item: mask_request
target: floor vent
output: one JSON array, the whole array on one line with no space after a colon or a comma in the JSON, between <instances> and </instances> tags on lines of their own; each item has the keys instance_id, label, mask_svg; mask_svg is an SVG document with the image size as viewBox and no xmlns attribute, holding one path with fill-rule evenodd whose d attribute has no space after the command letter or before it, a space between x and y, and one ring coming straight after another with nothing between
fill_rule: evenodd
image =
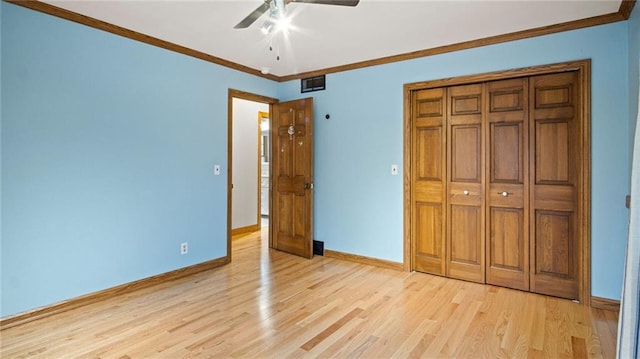
<instances>
[{"instance_id":1,"label":"floor vent","mask_svg":"<svg viewBox=\"0 0 640 359\"><path fill-rule=\"evenodd\" d=\"M324 242L320 241L313 240L313 254L323 256L324 250Z\"/></svg>"}]
</instances>

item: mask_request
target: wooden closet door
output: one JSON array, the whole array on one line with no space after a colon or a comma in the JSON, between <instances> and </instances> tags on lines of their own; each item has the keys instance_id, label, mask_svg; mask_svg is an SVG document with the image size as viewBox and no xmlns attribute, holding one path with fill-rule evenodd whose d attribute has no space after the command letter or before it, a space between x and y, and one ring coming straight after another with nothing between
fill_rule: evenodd
<instances>
[{"instance_id":1,"label":"wooden closet door","mask_svg":"<svg viewBox=\"0 0 640 359\"><path fill-rule=\"evenodd\" d=\"M531 142L530 146L531 196L530 231L531 291L571 299L579 298L580 241L576 234L578 225L577 208L577 195L579 166L582 161L579 149L579 137L582 130L577 117L579 106L577 92L577 74L572 72L557 74L537 76L530 78L530 122Z\"/></svg>"},{"instance_id":2,"label":"wooden closet door","mask_svg":"<svg viewBox=\"0 0 640 359\"><path fill-rule=\"evenodd\" d=\"M411 184L412 212L411 225L413 268L418 271L441 275L445 274L445 219L446 151L445 145L446 131L446 105L445 88L417 91L412 100L412 173Z\"/></svg>"},{"instance_id":3,"label":"wooden closet door","mask_svg":"<svg viewBox=\"0 0 640 359\"><path fill-rule=\"evenodd\" d=\"M484 151L482 117L482 84L449 87L448 92L447 158L447 171L448 177L447 190L448 194L447 213L447 273L449 277L485 283L484 255L484 224L485 220L484 209Z\"/></svg>"},{"instance_id":4,"label":"wooden closet door","mask_svg":"<svg viewBox=\"0 0 640 359\"><path fill-rule=\"evenodd\" d=\"M490 82L485 85L487 104L485 111L487 120L486 143L487 179L486 214L487 218L486 231L486 283L523 290L529 290L529 279L528 204L529 200L528 141L528 80L524 78Z\"/></svg>"}]
</instances>

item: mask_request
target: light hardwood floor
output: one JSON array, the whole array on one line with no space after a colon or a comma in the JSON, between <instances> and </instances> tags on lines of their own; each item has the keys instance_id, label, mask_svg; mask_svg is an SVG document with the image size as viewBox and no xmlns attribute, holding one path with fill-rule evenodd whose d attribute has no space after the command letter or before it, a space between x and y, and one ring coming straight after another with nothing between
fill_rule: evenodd
<instances>
[{"instance_id":1,"label":"light hardwood floor","mask_svg":"<svg viewBox=\"0 0 640 359\"><path fill-rule=\"evenodd\" d=\"M261 241L259 232L233 239L233 262L226 266L115 298L2 331L0 358L42 357L47 358L287 358L310 357L339 358L385 358L424 357L494 358L540 357L549 358L609 358L615 356L616 313L589 308L566 300L417 273L409 273L317 256L310 260L267 249L266 239Z\"/></svg>"}]
</instances>

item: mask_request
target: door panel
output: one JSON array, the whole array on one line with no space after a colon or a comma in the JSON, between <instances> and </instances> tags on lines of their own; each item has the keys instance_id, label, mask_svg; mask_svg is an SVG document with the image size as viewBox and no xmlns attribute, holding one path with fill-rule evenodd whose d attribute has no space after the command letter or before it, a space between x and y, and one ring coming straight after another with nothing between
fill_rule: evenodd
<instances>
[{"instance_id":1,"label":"door panel","mask_svg":"<svg viewBox=\"0 0 640 359\"><path fill-rule=\"evenodd\" d=\"M443 218L442 213L442 206L437 203L421 203L416 206L416 221L419 225L416 229L416 238L431 238L434 240L428 240L418 241L416 244L416 253L418 253L422 256L432 258L435 260L441 260L442 246L442 222Z\"/></svg>"},{"instance_id":2,"label":"door panel","mask_svg":"<svg viewBox=\"0 0 640 359\"><path fill-rule=\"evenodd\" d=\"M486 252L487 260L486 277L487 283L523 290L529 290L529 246L527 226L528 222L528 166L524 164L528 161L528 82L526 78L490 82L485 85L488 100L486 117L488 126L487 141L488 184L487 207L487 226L486 231L487 241Z\"/></svg>"},{"instance_id":3,"label":"door panel","mask_svg":"<svg viewBox=\"0 0 640 359\"><path fill-rule=\"evenodd\" d=\"M513 271L522 271L524 259L524 218L522 209L518 209L493 207L489 213L490 219L490 228L491 234L490 238L492 251L490 251L490 267L498 268Z\"/></svg>"},{"instance_id":4,"label":"door panel","mask_svg":"<svg viewBox=\"0 0 640 359\"><path fill-rule=\"evenodd\" d=\"M530 81L530 91L532 106L530 117L530 128L534 135L531 141L530 170L533 174L531 197L532 207L530 215L531 221L530 231L531 291L572 299L579 298L579 287L578 278L581 249L576 237L577 229L577 198L578 178L577 161L569 159L578 158L576 154L581 130L575 114L579 105L576 93L576 72L532 77Z\"/></svg>"},{"instance_id":5,"label":"door panel","mask_svg":"<svg viewBox=\"0 0 640 359\"><path fill-rule=\"evenodd\" d=\"M542 259L537 262L536 272L564 279L572 278L575 275L573 265L573 257L566 255L571 252L573 245L571 229L571 214L563 212L541 211L536 212L536 231L538 236L537 251L536 256Z\"/></svg>"},{"instance_id":6,"label":"door panel","mask_svg":"<svg viewBox=\"0 0 640 359\"><path fill-rule=\"evenodd\" d=\"M412 105L415 110L412 114L412 165L413 170L411 179L412 187L412 216L411 221L412 235L412 254L413 268L419 271L441 275L445 274L444 248L446 222L445 191L446 152L445 148L446 130L445 124L446 104L445 92L442 88L415 92L412 101Z\"/></svg>"},{"instance_id":7,"label":"door panel","mask_svg":"<svg viewBox=\"0 0 640 359\"><path fill-rule=\"evenodd\" d=\"M451 182L458 182L481 183L480 174L480 167L482 163L480 158L481 138L481 125L457 125L451 126L451 154L453 166L452 165Z\"/></svg>"},{"instance_id":8,"label":"door panel","mask_svg":"<svg viewBox=\"0 0 640 359\"><path fill-rule=\"evenodd\" d=\"M470 271L474 271L474 267L480 266L481 256L481 249L479 241L476 239L480 237L481 231L481 209L477 206L451 205L451 223L457 224L451 228L451 249L450 262L457 264L449 270L454 275L463 276L465 271L463 269L460 274L455 271L460 271L459 267L471 266L471 268L464 268Z\"/></svg>"},{"instance_id":9,"label":"door panel","mask_svg":"<svg viewBox=\"0 0 640 359\"><path fill-rule=\"evenodd\" d=\"M443 134L443 130L441 126L435 126L429 127L418 128L416 131L416 140L417 154L421 156L420 161L416 165L416 172L418 180L435 181L441 181L443 168L441 160L442 156L441 152L442 142L444 141Z\"/></svg>"},{"instance_id":10,"label":"door panel","mask_svg":"<svg viewBox=\"0 0 640 359\"><path fill-rule=\"evenodd\" d=\"M505 123L490 123L490 152L489 159L490 167L491 183L510 183L523 184L523 169L524 165L523 160L523 144L524 134L522 121Z\"/></svg>"},{"instance_id":11,"label":"door panel","mask_svg":"<svg viewBox=\"0 0 640 359\"><path fill-rule=\"evenodd\" d=\"M567 119L557 121L541 120L536 122L536 149L535 147L536 162L545 165L537 167L536 176L536 184L548 183L559 184L569 184L569 147L569 124Z\"/></svg>"},{"instance_id":12,"label":"door panel","mask_svg":"<svg viewBox=\"0 0 640 359\"><path fill-rule=\"evenodd\" d=\"M447 189L447 254L446 272L449 277L479 282L485 282L484 253L484 155L482 115L482 84L450 87L447 91L450 105L447 122L447 152L448 156L447 169L448 176Z\"/></svg>"},{"instance_id":13,"label":"door panel","mask_svg":"<svg viewBox=\"0 0 640 359\"><path fill-rule=\"evenodd\" d=\"M312 241L313 225L312 221L313 193L311 186L313 182L313 120L312 116L313 102L311 98L280 103L275 106L275 115L272 120L273 136L272 164L273 168L273 185L274 195L272 220L276 225L272 226L271 246L276 249L308 258L312 257Z\"/></svg>"}]
</instances>

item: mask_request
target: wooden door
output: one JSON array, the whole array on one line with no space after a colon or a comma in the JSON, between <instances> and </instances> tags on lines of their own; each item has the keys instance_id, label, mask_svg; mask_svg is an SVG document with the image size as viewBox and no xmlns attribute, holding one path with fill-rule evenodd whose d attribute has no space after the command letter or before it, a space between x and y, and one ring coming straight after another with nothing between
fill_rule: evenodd
<instances>
[{"instance_id":1,"label":"wooden door","mask_svg":"<svg viewBox=\"0 0 640 359\"><path fill-rule=\"evenodd\" d=\"M308 258L312 258L313 210L313 98L276 103L271 125L272 131L272 188L273 192L271 218L271 246L275 249Z\"/></svg>"},{"instance_id":2,"label":"wooden door","mask_svg":"<svg viewBox=\"0 0 640 359\"><path fill-rule=\"evenodd\" d=\"M449 277L485 283L484 256L484 225L485 221L484 206L484 154L482 102L482 83L451 87L448 90L447 149L447 232L446 259L447 274Z\"/></svg>"},{"instance_id":3,"label":"wooden door","mask_svg":"<svg viewBox=\"0 0 640 359\"><path fill-rule=\"evenodd\" d=\"M412 99L412 119L411 156L412 160L411 195L412 216L411 220L412 252L413 269L418 271L441 275L445 275L445 249L446 207L445 203L446 169L446 103L445 88L416 91Z\"/></svg>"},{"instance_id":4,"label":"wooden door","mask_svg":"<svg viewBox=\"0 0 640 359\"><path fill-rule=\"evenodd\" d=\"M529 290L529 277L528 204L529 200L528 135L528 80L524 78L490 82L486 84L486 108L487 130L485 135L487 145L486 158L487 167L486 226L486 283L523 290Z\"/></svg>"},{"instance_id":5,"label":"wooden door","mask_svg":"<svg viewBox=\"0 0 640 359\"><path fill-rule=\"evenodd\" d=\"M539 293L573 299L579 299L579 269L582 249L578 235L577 200L579 184L578 174L582 172L579 145L579 137L582 131L577 115L579 107L577 91L577 72L569 72L558 74L535 76L530 79L530 131L531 135L530 148L531 194L530 233L531 291Z\"/></svg>"}]
</instances>

